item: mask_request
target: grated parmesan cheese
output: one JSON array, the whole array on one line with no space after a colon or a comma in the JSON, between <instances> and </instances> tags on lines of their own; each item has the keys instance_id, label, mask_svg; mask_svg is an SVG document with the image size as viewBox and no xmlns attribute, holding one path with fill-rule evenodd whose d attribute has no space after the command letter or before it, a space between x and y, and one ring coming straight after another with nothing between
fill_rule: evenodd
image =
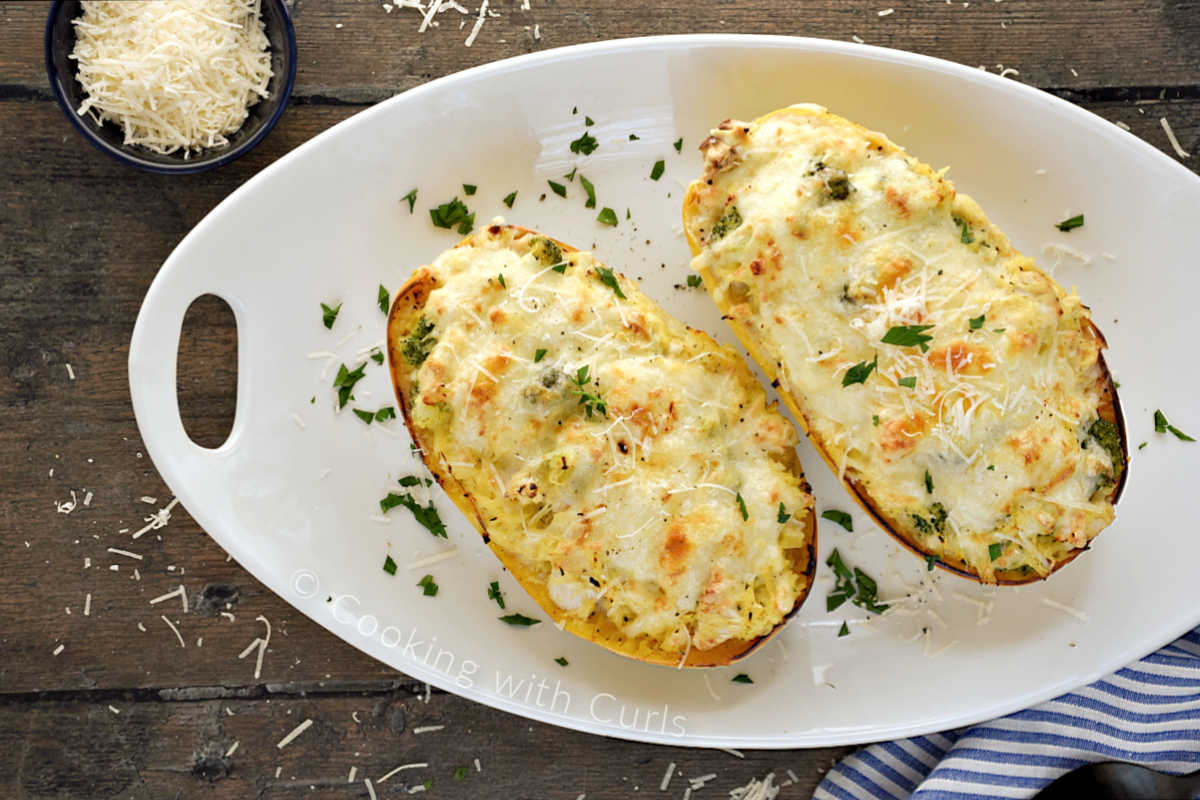
<instances>
[{"instance_id":1,"label":"grated parmesan cheese","mask_svg":"<svg viewBox=\"0 0 1200 800\"><path fill-rule=\"evenodd\" d=\"M152 3L82 2L82 15L74 21L77 42L71 56L78 63L76 78L88 96L76 111L80 116L90 113L97 122L111 122L123 131L125 145L136 144L158 153L167 154L229 144L227 136L243 126L250 106L268 96L267 83L272 74L269 46L256 0L174 0Z\"/></svg>"},{"instance_id":2,"label":"grated parmesan cheese","mask_svg":"<svg viewBox=\"0 0 1200 800\"><path fill-rule=\"evenodd\" d=\"M1180 158L1189 158L1191 154L1183 149L1168 121L1165 117L1160 117L1160 123L1173 149Z\"/></svg>"},{"instance_id":3,"label":"grated parmesan cheese","mask_svg":"<svg viewBox=\"0 0 1200 800\"><path fill-rule=\"evenodd\" d=\"M310 718L302 722L280 740L277 744L277 749L282 749L303 733L313 724L313 720Z\"/></svg>"},{"instance_id":4,"label":"grated parmesan cheese","mask_svg":"<svg viewBox=\"0 0 1200 800\"><path fill-rule=\"evenodd\" d=\"M729 793L730 800L772 800L778 796L781 787L774 784L774 773L768 773L762 781L752 778L747 785L733 789Z\"/></svg>"},{"instance_id":5,"label":"grated parmesan cheese","mask_svg":"<svg viewBox=\"0 0 1200 800\"><path fill-rule=\"evenodd\" d=\"M1048 598L1041 598L1040 602L1049 607L1060 611L1086 623L1088 620L1088 614L1075 608Z\"/></svg>"}]
</instances>

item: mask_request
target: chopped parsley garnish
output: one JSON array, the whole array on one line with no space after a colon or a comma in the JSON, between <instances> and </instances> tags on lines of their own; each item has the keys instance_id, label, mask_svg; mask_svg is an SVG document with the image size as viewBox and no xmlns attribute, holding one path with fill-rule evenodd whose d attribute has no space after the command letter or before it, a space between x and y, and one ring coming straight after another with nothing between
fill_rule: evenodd
<instances>
[{"instance_id":1,"label":"chopped parsley garnish","mask_svg":"<svg viewBox=\"0 0 1200 800\"><path fill-rule=\"evenodd\" d=\"M877 366L877 354L872 362L860 362L849 368L843 377L842 382L842 386L847 387L854 384L861 384L865 382L871 373Z\"/></svg>"},{"instance_id":2,"label":"chopped parsley garnish","mask_svg":"<svg viewBox=\"0 0 1200 800\"><path fill-rule=\"evenodd\" d=\"M545 356L547 352L547 348L539 348L535 351L534 364L540 362Z\"/></svg>"},{"instance_id":3,"label":"chopped parsley garnish","mask_svg":"<svg viewBox=\"0 0 1200 800\"><path fill-rule=\"evenodd\" d=\"M593 415L593 411L607 417L606 406L602 398L597 394L587 391L585 387L589 382L589 365L584 365L578 369L575 377L567 377L574 386L579 396L579 404L585 407L586 416L590 419Z\"/></svg>"},{"instance_id":4,"label":"chopped parsley garnish","mask_svg":"<svg viewBox=\"0 0 1200 800\"><path fill-rule=\"evenodd\" d=\"M1159 433L1170 432L1180 440L1190 442L1196 441L1176 427L1170 424L1161 410L1154 411L1154 426L1155 432Z\"/></svg>"},{"instance_id":5,"label":"chopped parsley garnish","mask_svg":"<svg viewBox=\"0 0 1200 800\"><path fill-rule=\"evenodd\" d=\"M416 585L422 588L424 596L436 596L439 588L431 574L426 574Z\"/></svg>"},{"instance_id":6,"label":"chopped parsley garnish","mask_svg":"<svg viewBox=\"0 0 1200 800\"><path fill-rule=\"evenodd\" d=\"M928 343L933 337L924 332L935 326L932 325L904 325L904 326L892 326L882 338L880 342L900 346L919 346L922 352L929 351Z\"/></svg>"},{"instance_id":7,"label":"chopped parsley garnish","mask_svg":"<svg viewBox=\"0 0 1200 800\"><path fill-rule=\"evenodd\" d=\"M433 779L431 778L425 781L423 785L427 791L432 787L433 783Z\"/></svg>"},{"instance_id":8,"label":"chopped parsley garnish","mask_svg":"<svg viewBox=\"0 0 1200 800\"><path fill-rule=\"evenodd\" d=\"M507 288L506 281L503 274L498 274L497 279L498 283L503 287L501 288Z\"/></svg>"},{"instance_id":9,"label":"chopped parsley garnish","mask_svg":"<svg viewBox=\"0 0 1200 800\"><path fill-rule=\"evenodd\" d=\"M503 202L510 210L513 206L518 193L517 191L513 191L507 195L503 198Z\"/></svg>"},{"instance_id":10,"label":"chopped parsley garnish","mask_svg":"<svg viewBox=\"0 0 1200 800\"><path fill-rule=\"evenodd\" d=\"M352 397L352 391L357 382L363 378L366 363L365 361L353 370L348 370L344 364L340 365L333 384L333 388L337 389L338 403L338 409L343 408Z\"/></svg>"},{"instance_id":11,"label":"chopped parsley garnish","mask_svg":"<svg viewBox=\"0 0 1200 800\"><path fill-rule=\"evenodd\" d=\"M1006 332L1006 328L997 328L993 330L993 332L998 334Z\"/></svg>"},{"instance_id":12,"label":"chopped parsley garnish","mask_svg":"<svg viewBox=\"0 0 1200 800\"><path fill-rule=\"evenodd\" d=\"M981 314L980 316L969 319L969 330L977 330L982 327L986 319L986 314Z\"/></svg>"},{"instance_id":13,"label":"chopped parsley garnish","mask_svg":"<svg viewBox=\"0 0 1200 800\"><path fill-rule=\"evenodd\" d=\"M381 283L378 288L377 297L377 303L382 313L387 314L390 304L390 296L388 291Z\"/></svg>"},{"instance_id":14,"label":"chopped parsley garnish","mask_svg":"<svg viewBox=\"0 0 1200 800\"><path fill-rule=\"evenodd\" d=\"M458 232L463 235L470 234L474 226L474 214L455 196L451 201L442 204L435 208L430 210L431 222L437 227L449 229L456 227Z\"/></svg>"},{"instance_id":15,"label":"chopped parsley garnish","mask_svg":"<svg viewBox=\"0 0 1200 800\"><path fill-rule=\"evenodd\" d=\"M354 408L353 413L365 423L369 425L374 420L375 416L374 412Z\"/></svg>"},{"instance_id":16,"label":"chopped parsley garnish","mask_svg":"<svg viewBox=\"0 0 1200 800\"><path fill-rule=\"evenodd\" d=\"M421 479L417 476L411 475L401 477L398 481L398 484L403 487L411 487L420 485Z\"/></svg>"},{"instance_id":17,"label":"chopped parsley garnish","mask_svg":"<svg viewBox=\"0 0 1200 800\"><path fill-rule=\"evenodd\" d=\"M687 286L690 288L697 288L703 285L703 280L701 276L693 274L688 276L686 280Z\"/></svg>"},{"instance_id":18,"label":"chopped parsley garnish","mask_svg":"<svg viewBox=\"0 0 1200 800\"><path fill-rule=\"evenodd\" d=\"M993 471L995 470L995 466L993 465L989 465L987 468L988 471Z\"/></svg>"},{"instance_id":19,"label":"chopped parsley garnish","mask_svg":"<svg viewBox=\"0 0 1200 800\"><path fill-rule=\"evenodd\" d=\"M561 666L564 667L568 666L569 662L565 657L555 657L554 661Z\"/></svg>"},{"instance_id":20,"label":"chopped parsley garnish","mask_svg":"<svg viewBox=\"0 0 1200 800\"><path fill-rule=\"evenodd\" d=\"M585 203L585 208L595 208L596 204L595 191L594 186L586 177L581 174L580 179L581 184L587 196L587 199Z\"/></svg>"},{"instance_id":21,"label":"chopped parsley garnish","mask_svg":"<svg viewBox=\"0 0 1200 800\"><path fill-rule=\"evenodd\" d=\"M546 181L553 192L561 197L566 198L567 194L565 185L551 180Z\"/></svg>"},{"instance_id":22,"label":"chopped parsley garnish","mask_svg":"<svg viewBox=\"0 0 1200 800\"><path fill-rule=\"evenodd\" d=\"M683 138L681 137L675 141L673 145L677 152L681 152L683 144Z\"/></svg>"},{"instance_id":23,"label":"chopped parsley garnish","mask_svg":"<svg viewBox=\"0 0 1200 800\"><path fill-rule=\"evenodd\" d=\"M882 614L889 606L877 603L877 584L873 579L857 567L852 570L845 565L836 547L825 562L833 571L835 578L835 588L827 597L827 611L833 611L848 600L852 603L872 613Z\"/></svg>"},{"instance_id":24,"label":"chopped parsley garnish","mask_svg":"<svg viewBox=\"0 0 1200 800\"><path fill-rule=\"evenodd\" d=\"M743 673L739 673L732 678L730 682L745 684L752 684L755 682L747 674Z\"/></svg>"},{"instance_id":25,"label":"chopped parsley garnish","mask_svg":"<svg viewBox=\"0 0 1200 800\"><path fill-rule=\"evenodd\" d=\"M631 141L635 141L640 139L639 135L634 134L630 133L632 134L629 134L629 140Z\"/></svg>"},{"instance_id":26,"label":"chopped parsley garnish","mask_svg":"<svg viewBox=\"0 0 1200 800\"><path fill-rule=\"evenodd\" d=\"M969 244L973 242L974 238L969 225L966 221L958 217L954 217L954 221L956 225L960 226L960 241L964 244Z\"/></svg>"},{"instance_id":27,"label":"chopped parsley garnish","mask_svg":"<svg viewBox=\"0 0 1200 800\"><path fill-rule=\"evenodd\" d=\"M573 181L578 171L578 167L577 166L572 169L570 173L564 175L563 177L569 182Z\"/></svg>"},{"instance_id":28,"label":"chopped parsley garnish","mask_svg":"<svg viewBox=\"0 0 1200 800\"><path fill-rule=\"evenodd\" d=\"M385 557L385 560L382 567L385 572L391 575L395 575L397 570L397 565L390 555Z\"/></svg>"},{"instance_id":29,"label":"chopped parsley garnish","mask_svg":"<svg viewBox=\"0 0 1200 800\"><path fill-rule=\"evenodd\" d=\"M880 423L880 419L878 414L874 414L873 416L872 414L873 425L877 427Z\"/></svg>"},{"instance_id":30,"label":"chopped parsley garnish","mask_svg":"<svg viewBox=\"0 0 1200 800\"><path fill-rule=\"evenodd\" d=\"M468 768L464 766L460 766L455 768L453 775L455 780L464 780L468 773Z\"/></svg>"},{"instance_id":31,"label":"chopped parsley garnish","mask_svg":"<svg viewBox=\"0 0 1200 800\"><path fill-rule=\"evenodd\" d=\"M784 504L782 502L779 504L777 520L780 524L786 524L792 515L786 511Z\"/></svg>"},{"instance_id":32,"label":"chopped parsley garnish","mask_svg":"<svg viewBox=\"0 0 1200 800\"><path fill-rule=\"evenodd\" d=\"M916 376L907 376L897 380L898 385L907 388L915 388L917 379Z\"/></svg>"},{"instance_id":33,"label":"chopped parsley garnish","mask_svg":"<svg viewBox=\"0 0 1200 800\"><path fill-rule=\"evenodd\" d=\"M343 304L339 303L337 306L331 307L324 303L320 303L323 312L322 317L323 324L327 329L331 329L338 315Z\"/></svg>"},{"instance_id":34,"label":"chopped parsley garnish","mask_svg":"<svg viewBox=\"0 0 1200 800\"><path fill-rule=\"evenodd\" d=\"M748 521L749 515L745 502L740 493L737 493L735 497L739 510L744 521Z\"/></svg>"},{"instance_id":35,"label":"chopped parsley garnish","mask_svg":"<svg viewBox=\"0 0 1200 800\"><path fill-rule=\"evenodd\" d=\"M383 421L397 418L394 406L388 406L379 409L375 412L374 417L376 421Z\"/></svg>"},{"instance_id":36,"label":"chopped parsley garnish","mask_svg":"<svg viewBox=\"0 0 1200 800\"><path fill-rule=\"evenodd\" d=\"M596 219L597 221L610 226L616 226L618 223L618 218L614 210L608 207L604 207L598 215Z\"/></svg>"},{"instance_id":37,"label":"chopped parsley garnish","mask_svg":"<svg viewBox=\"0 0 1200 800\"><path fill-rule=\"evenodd\" d=\"M598 141L585 130L584 134L577 139L571 142L569 146L571 152L585 155L589 155L598 148Z\"/></svg>"},{"instance_id":38,"label":"chopped parsley garnish","mask_svg":"<svg viewBox=\"0 0 1200 800\"><path fill-rule=\"evenodd\" d=\"M1148 444L1148 442L1144 441L1139 444L1137 449L1140 450L1144 449Z\"/></svg>"},{"instance_id":39,"label":"chopped parsley garnish","mask_svg":"<svg viewBox=\"0 0 1200 800\"><path fill-rule=\"evenodd\" d=\"M924 476L924 481L927 493L932 494L933 490L933 483L931 475L927 469Z\"/></svg>"},{"instance_id":40,"label":"chopped parsley garnish","mask_svg":"<svg viewBox=\"0 0 1200 800\"><path fill-rule=\"evenodd\" d=\"M506 608L504 599L498 581L494 581L489 584L488 591L488 598L495 601L498 606L503 610Z\"/></svg>"},{"instance_id":41,"label":"chopped parsley garnish","mask_svg":"<svg viewBox=\"0 0 1200 800\"><path fill-rule=\"evenodd\" d=\"M410 208L410 216L415 210L415 204L417 197L417 189L414 188L400 199L403 201L408 201Z\"/></svg>"},{"instance_id":42,"label":"chopped parsley garnish","mask_svg":"<svg viewBox=\"0 0 1200 800\"><path fill-rule=\"evenodd\" d=\"M844 620L837 634L839 638L849 635L850 631L847 622Z\"/></svg>"},{"instance_id":43,"label":"chopped parsley garnish","mask_svg":"<svg viewBox=\"0 0 1200 800\"><path fill-rule=\"evenodd\" d=\"M465 196L472 196L476 193L477 189L477 185L466 184L462 185Z\"/></svg>"},{"instance_id":44,"label":"chopped parsley garnish","mask_svg":"<svg viewBox=\"0 0 1200 800\"><path fill-rule=\"evenodd\" d=\"M559 274L565 274L565 271L568 265L569 266L568 262L561 262L551 267L552 270Z\"/></svg>"},{"instance_id":45,"label":"chopped parsley garnish","mask_svg":"<svg viewBox=\"0 0 1200 800\"><path fill-rule=\"evenodd\" d=\"M531 626L539 623L540 620L529 617L519 613L515 613L499 617L500 620L510 625L523 626Z\"/></svg>"},{"instance_id":46,"label":"chopped parsley garnish","mask_svg":"<svg viewBox=\"0 0 1200 800\"><path fill-rule=\"evenodd\" d=\"M940 560L938 556L930 554L925 554L925 559L927 566L927 571L932 571L934 567Z\"/></svg>"},{"instance_id":47,"label":"chopped parsley garnish","mask_svg":"<svg viewBox=\"0 0 1200 800\"><path fill-rule=\"evenodd\" d=\"M438 340L430 335L434 328L434 324L428 321L424 316L418 320L415 330L403 339L402 352L407 362L414 367L419 367L428 356Z\"/></svg>"},{"instance_id":48,"label":"chopped parsley garnish","mask_svg":"<svg viewBox=\"0 0 1200 800\"><path fill-rule=\"evenodd\" d=\"M588 126L592 126L595 124L593 120L590 116L585 115L585 125Z\"/></svg>"},{"instance_id":49,"label":"chopped parsley garnish","mask_svg":"<svg viewBox=\"0 0 1200 800\"><path fill-rule=\"evenodd\" d=\"M839 525L849 532L853 532L853 524L851 515L842 511L834 509L828 509L821 514L822 518L827 519Z\"/></svg>"},{"instance_id":50,"label":"chopped parsley garnish","mask_svg":"<svg viewBox=\"0 0 1200 800\"><path fill-rule=\"evenodd\" d=\"M407 493L402 494L390 493L379 501L381 511L385 513L398 506L403 506L409 509L418 523L425 527L434 537L448 538L445 527L431 499L426 507L420 505Z\"/></svg>"},{"instance_id":51,"label":"chopped parsley garnish","mask_svg":"<svg viewBox=\"0 0 1200 800\"><path fill-rule=\"evenodd\" d=\"M611 268L596 265L595 269L601 283L609 288L621 299L626 299L626 295L622 291L616 276Z\"/></svg>"},{"instance_id":52,"label":"chopped parsley garnish","mask_svg":"<svg viewBox=\"0 0 1200 800\"><path fill-rule=\"evenodd\" d=\"M936 533L940 534L944 532L948 513L942 503L934 503L929 508L927 517L909 513L915 528L920 532L926 534Z\"/></svg>"},{"instance_id":53,"label":"chopped parsley garnish","mask_svg":"<svg viewBox=\"0 0 1200 800\"><path fill-rule=\"evenodd\" d=\"M739 211L736 206L731 206L714 225L711 234L711 240L716 241L722 238L735 229L740 226L743 221Z\"/></svg>"},{"instance_id":54,"label":"chopped parsley garnish","mask_svg":"<svg viewBox=\"0 0 1200 800\"><path fill-rule=\"evenodd\" d=\"M656 181L660 179L665 170L665 161L660 159L661 160L656 161L650 173L650 178Z\"/></svg>"},{"instance_id":55,"label":"chopped parsley garnish","mask_svg":"<svg viewBox=\"0 0 1200 800\"><path fill-rule=\"evenodd\" d=\"M376 363L381 365L384 361L384 354L378 350L373 351L375 352L370 353L370 358Z\"/></svg>"},{"instance_id":56,"label":"chopped parsley garnish","mask_svg":"<svg viewBox=\"0 0 1200 800\"><path fill-rule=\"evenodd\" d=\"M988 550L990 561L995 561L1002 555L1005 545L1002 543L993 543L988 545Z\"/></svg>"},{"instance_id":57,"label":"chopped parsley garnish","mask_svg":"<svg viewBox=\"0 0 1200 800\"><path fill-rule=\"evenodd\" d=\"M1084 225L1084 214L1080 214L1064 220L1056 224L1056 228L1061 231L1066 232L1082 226Z\"/></svg>"}]
</instances>

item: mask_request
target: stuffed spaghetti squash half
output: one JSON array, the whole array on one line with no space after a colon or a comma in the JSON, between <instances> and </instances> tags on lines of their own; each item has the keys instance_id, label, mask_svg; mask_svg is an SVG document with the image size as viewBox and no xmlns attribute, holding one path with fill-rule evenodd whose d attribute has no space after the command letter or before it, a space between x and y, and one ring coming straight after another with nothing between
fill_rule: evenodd
<instances>
[{"instance_id":1,"label":"stuffed spaghetti squash half","mask_svg":"<svg viewBox=\"0 0 1200 800\"><path fill-rule=\"evenodd\" d=\"M815 105L782 108L751 123L726 120L702 145L705 173L690 186L683 204L684 229L706 287L745 346L769 376L828 464L868 512L899 541L946 568L987 583L1021 583L1047 576L1077 556L1110 521L1127 472L1128 448L1113 381L1101 354L1105 344L1086 307L1018 251L968 196L957 194L951 182L886 139Z\"/></svg>"},{"instance_id":2,"label":"stuffed spaghetti squash half","mask_svg":"<svg viewBox=\"0 0 1200 800\"><path fill-rule=\"evenodd\" d=\"M510 572L558 626L625 656L660 664L697 667L727 664L745 655L781 627L810 590L815 563L814 505L794 450L798 437L735 352L669 316L628 281L585 253L526 229L493 223L416 271L394 299L388 322L387 345L391 375L405 421L430 470Z\"/></svg>"}]
</instances>

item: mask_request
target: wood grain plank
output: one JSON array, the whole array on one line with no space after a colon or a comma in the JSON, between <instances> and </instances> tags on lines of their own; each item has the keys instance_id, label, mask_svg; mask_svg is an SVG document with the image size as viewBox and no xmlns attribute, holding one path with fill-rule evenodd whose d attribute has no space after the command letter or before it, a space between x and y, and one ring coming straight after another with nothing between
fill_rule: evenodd
<instances>
[{"instance_id":1,"label":"wood grain plank","mask_svg":"<svg viewBox=\"0 0 1200 800\"><path fill-rule=\"evenodd\" d=\"M1064 3L1053 0L948 2L928 0L818 0L794 6L766 0L728 0L601 2L582 0L530 0L530 11L520 11L520 0L496 0L489 5L501 15L487 20L472 48L463 47L479 3L464 3L472 13L468 18L453 11L438 16L439 26L419 35L420 12L400 8L389 14L376 1L297 0L293 10L300 54L296 93L370 102L461 69L528 52L610 38L679 33L766 33L851 40L854 35L871 44L913 51L995 71L1000 64L1020 70L1023 81L1043 87L1084 88L1119 86L1200 86L1200 5L1192 0L1116 0ZM6 35L0 38L0 84L16 87L42 87L47 84L40 57L46 6L37 2L7 3L0 7ZM533 38L536 24L542 38Z\"/></svg>"},{"instance_id":2,"label":"wood grain plank","mask_svg":"<svg viewBox=\"0 0 1200 800\"><path fill-rule=\"evenodd\" d=\"M402 689L374 694L159 702L112 697L93 702L48 700L32 705L0 704L0 793L9 798L191 798L367 798L365 779L371 779L378 798L392 798L431 781L423 796L560 800L624 800L641 795L679 799L692 779L715 773L700 796L725 797L729 790L774 772L776 784L799 780L782 791L780 799L809 798L823 771L851 748L798 751L745 751L743 759L724 752L623 742L528 722L450 695L436 695L428 702ZM282 749L277 743L307 719L313 723ZM658 791L670 763L676 765L666 793ZM404 770L380 781L398 766L415 763L429 766ZM353 766L356 781L347 781Z\"/></svg>"}]
</instances>

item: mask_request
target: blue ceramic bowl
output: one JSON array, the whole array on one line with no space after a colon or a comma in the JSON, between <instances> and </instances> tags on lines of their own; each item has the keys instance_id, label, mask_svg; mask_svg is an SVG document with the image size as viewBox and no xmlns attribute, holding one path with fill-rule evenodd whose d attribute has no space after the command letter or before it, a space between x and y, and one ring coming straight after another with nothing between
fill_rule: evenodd
<instances>
[{"instance_id":1,"label":"blue ceramic bowl","mask_svg":"<svg viewBox=\"0 0 1200 800\"><path fill-rule=\"evenodd\" d=\"M196 173L227 164L252 149L274 126L283 112L293 87L297 60L294 28L283 0L263 0L261 6L265 32L270 44L272 75L268 83L269 96L251 107L246 120L240 129L228 137L228 144L192 152L186 161L182 152L164 155L136 145L124 145L122 131L112 123L99 124L89 115L80 116L76 111L87 96L75 79L76 63L68 57L74 49L76 38L72 21L82 13L79 0L56 0L50 10L45 33L45 61L51 87L60 106L75 128L98 149L122 162L149 172L172 174Z\"/></svg>"}]
</instances>

